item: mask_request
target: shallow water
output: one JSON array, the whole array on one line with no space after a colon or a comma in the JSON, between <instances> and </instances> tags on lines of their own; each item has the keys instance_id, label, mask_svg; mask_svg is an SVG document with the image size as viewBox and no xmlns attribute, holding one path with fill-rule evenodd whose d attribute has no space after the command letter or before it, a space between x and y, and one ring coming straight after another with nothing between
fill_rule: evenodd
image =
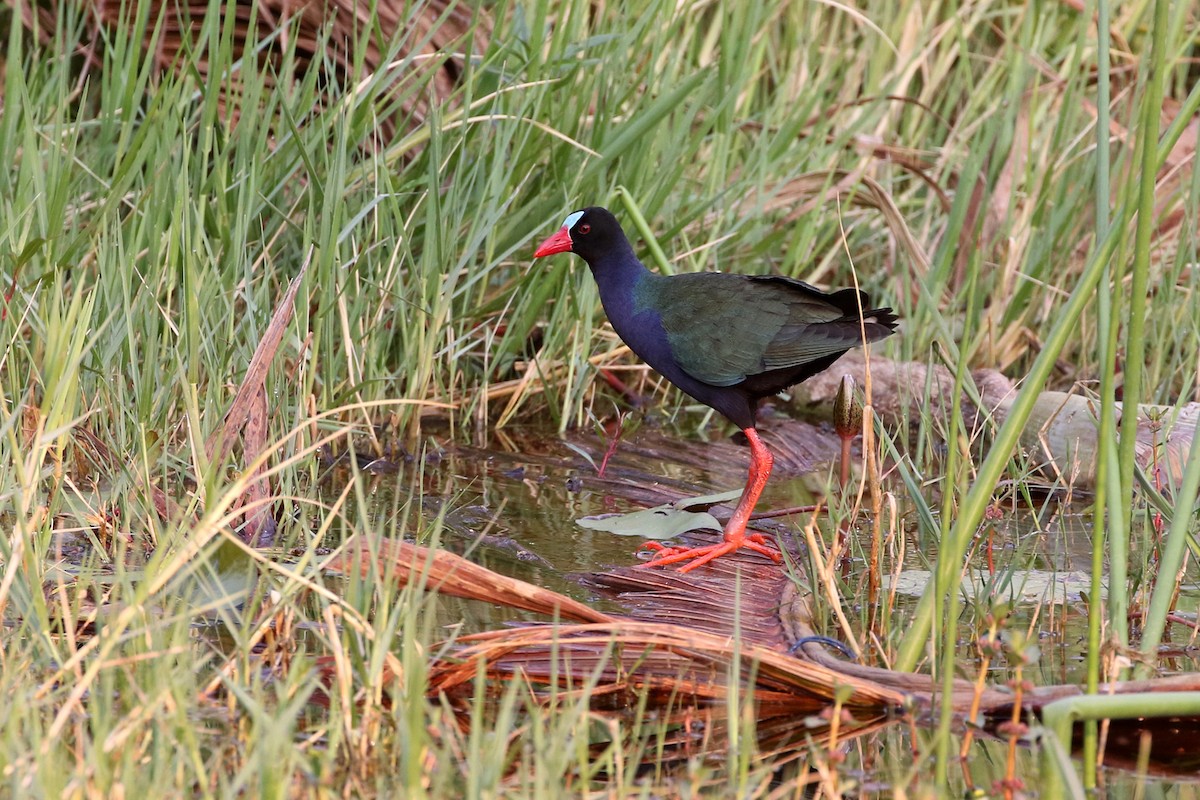
<instances>
[{"instance_id":1,"label":"shallow water","mask_svg":"<svg viewBox=\"0 0 1200 800\"><path fill-rule=\"evenodd\" d=\"M426 453L426 458L395 462L398 471L373 478L379 510L394 509L419 492L422 514L430 521L443 514L442 546L497 571L614 611L620 606L585 587L577 576L640 562L637 550L643 539L588 529L575 523L580 517L634 511L646 506L641 496L659 491L696 495L739 487L747 460L731 461L696 463L695 456L705 445L694 436L674 453L662 449L678 432L651 432L620 442L603 475L576 450L591 450L597 463L607 444L597 436L573 437L567 444L543 430L523 429L507 432L485 448L447 447ZM1008 627L1025 631L1043 646L1036 684L1082 682L1090 579L1092 519L1085 506L1065 507L1050 501L1040 508L1009 507L972 549L971 579L964 582L963 605L1010 602L1014 608ZM930 577L937 550L915 533L915 526L904 525L897 540L884 545L891 551L890 563L903 562L895 582L897 625L901 625ZM761 511L812 504L832 482L830 464L817 464L806 474L775 474L757 508ZM1200 644L1190 631L1174 627L1172 659L1162 665L1167 672L1200 670ZM867 530L851 530L850 555L840 564L843 577L852 588L866 571ZM1193 615L1200 606L1200 586L1184 584L1176 608ZM807 514L775 521L800 544ZM964 671L976 660L971 637L964 640ZM903 508L903 485L888 486L900 502L902 523L913 516ZM467 630L495 622L497 609L491 609L484 620L467 620ZM856 595L848 592L842 600L853 619ZM813 435L836 440L832 432L818 427ZM827 520L820 527L827 542L830 538ZM993 665L990 671L1001 676L1006 668Z\"/></svg>"},{"instance_id":2,"label":"shallow water","mask_svg":"<svg viewBox=\"0 0 1200 800\"><path fill-rule=\"evenodd\" d=\"M396 472L373 477L373 488L382 514L417 496L427 523L442 517L441 546L494 570L616 611L620 607L584 588L578 576L639 563L638 548L645 539L591 530L575 523L580 517L631 512L671 497L701 495L713 488L740 489L748 463L741 448L735 448L738 459L695 463L693 449L659 455L666 435L636 436L621 442L602 475L597 471L607 443L594 435L565 442L542 430L508 431L484 448L450 446L426 451L425 457L394 461ZM809 476L776 474L758 505L762 510L813 503L816 497ZM324 493L341 491L337 474L324 483ZM704 443L692 436L691 445L703 452ZM591 450L594 463L576 451ZM826 467L814 472L825 479ZM380 518L378 525L386 531L386 520Z\"/></svg>"},{"instance_id":3,"label":"shallow water","mask_svg":"<svg viewBox=\"0 0 1200 800\"><path fill-rule=\"evenodd\" d=\"M597 433L561 438L538 428L505 431L480 447L465 447L434 435L421 455L374 463L365 478L372 528L392 531L406 506L429 522L442 519L440 547L462 554L491 569L563 593L607 611L622 611L620 600L601 596L578 576L637 563L634 552L642 540L579 527L575 521L582 516L631 511L681 495L693 496L741 486L748 452L715 432L704 439L692 432L644 426L618 443L603 476L597 469L609 443ZM1038 508L1008 507L972 549L971 578L965 582L958 660L960 677L973 678L982 667L970 620L984 617L978 610L999 599L1014 602L1006 628L1029 633L1041 655L1022 675L1036 685L1078 683L1084 680L1092 519L1074 507L1049 503ZM843 790L882 795L928 785L933 732L902 720L876 725L857 738L841 737ZM810 504L834 483L829 465L798 466L809 456L836 451L836 437L828 428L814 427L793 435L758 509L763 511ZM895 605L887 629L902 633L928 579L937 550L917 533L900 484L888 487L898 498L900 526L885 543L887 570L903 558L895 578ZM497 605L445 597L438 600L436 622L448 633L492 630L531 616ZM956 788L990 791L1006 771L1007 744L980 732L966 764L954 766ZM850 554L841 565L843 607L852 624L859 623L869 535L865 528L850 530ZM795 729L782 728L791 741L776 751L781 781L806 782L822 750L809 747L803 720ZM1110 796L1131 796L1139 786L1164 793L1177 789L1180 775L1143 778L1115 767L1104 772ZM1160 662L1163 673L1200 671L1196 647L1185 628L1173 628L1175 650ZM70 534L56 551L63 569L70 571L91 549L82 536ZM1016 752L1017 775L1034 785L1041 771L1033 748L1022 746ZM776 530L802 546L805 515L775 520ZM319 489L330 496L341 491L347 478L343 468L328 469ZM987 683L1003 686L1016 673L1000 659L987 667ZM216 623L197 633L221 649L236 649L236 642L223 642L223 626ZM1177 607L1193 614L1200 602L1196 584L1184 585ZM819 526L826 547L834 537L827 518ZM213 582L218 592L233 592L235 587L219 577ZM1130 751L1109 753L1136 763L1136 739ZM1176 767L1196 772L1196 759ZM832 624L822 632L838 636Z\"/></svg>"},{"instance_id":4,"label":"shallow water","mask_svg":"<svg viewBox=\"0 0 1200 800\"><path fill-rule=\"evenodd\" d=\"M746 461L723 449L715 461L704 455L706 445L693 436L675 453L663 451L663 437L648 430L619 443L603 477L596 468L607 443L598 436L573 437L568 445L541 430L510 431L482 448L446 446L405 462L375 484L382 509L399 506L393 493L422 494L421 510L428 519L444 514L442 545L492 569L568 595L606 610L620 611L621 605L580 583L577 575L637 563L633 554L640 540L579 527L574 521L582 516L637 510L654 491L700 494L739 487ZM1036 663L1023 672L1036 686L1084 681L1092 522L1088 515L1052 503L1038 508L1008 508L972 551L973 580L965 582L965 606L1009 600L1014 607L1006 627L1027 633L1041 649ZM854 741L847 749L846 775L857 776L864 791L885 791L920 781L906 752L931 750L927 731L893 723ZM902 547L904 567L897 582L892 629L903 630L919 594L903 587L906 577L922 588L921 570L931 570L935 552L906 525L892 544L892 564ZM805 475L775 475L759 507L759 511L812 503L831 482L831 467L817 464ZM1003 775L1005 743L984 739L972 746L971 767L955 780L988 791ZM460 622L466 631L490 629L523 614L456 600L442 607L449 623ZM1161 662L1165 673L1197 671L1200 663L1190 632L1176 627L1174 653ZM960 676L973 678L982 666L974 642L977 633L965 622L960 628ZM1130 793L1141 778L1114 768L1105 775L1116 797ZM987 668L987 682L1000 686L1014 677L1013 668L998 660ZM1180 594L1179 610L1194 613L1200 602L1200 591L1192 584ZM1018 775L1036 776L1039 770L1028 749L1020 751ZM852 555L843 566L849 583L866 568L862 558ZM865 551L865 531L852 531L851 554ZM843 597L847 615L856 620L855 594ZM1157 790L1172 787L1174 778L1148 779ZM800 522L781 522L798 537ZM818 429L814 435L836 440L831 431ZM902 499L903 486L890 487Z\"/></svg>"}]
</instances>

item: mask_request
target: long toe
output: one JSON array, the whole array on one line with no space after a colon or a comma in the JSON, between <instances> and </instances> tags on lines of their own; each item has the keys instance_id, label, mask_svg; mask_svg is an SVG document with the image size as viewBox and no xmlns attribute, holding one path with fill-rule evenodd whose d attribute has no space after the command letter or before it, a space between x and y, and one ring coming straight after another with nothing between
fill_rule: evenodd
<instances>
[{"instance_id":1,"label":"long toe","mask_svg":"<svg viewBox=\"0 0 1200 800\"><path fill-rule=\"evenodd\" d=\"M638 566L644 568L663 566L689 561L686 565L680 568L679 572L688 572L720 557L737 551L742 547L753 550L769 558L776 563L782 559L776 550L745 538L741 542L733 540L724 540L718 543L694 548L663 548L650 560Z\"/></svg>"},{"instance_id":2,"label":"long toe","mask_svg":"<svg viewBox=\"0 0 1200 800\"><path fill-rule=\"evenodd\" d=\"M725 553L730 552L734 549L729 547L730 543L725 540L716 544L693 548L682 547L664 548L658 552L648 561L637 566L645 568L664 566L694 559L703 558L703 563ZM689 565L685 569L690 569L693 565Z\"/></svg>"},{"instance_id":3,"label":"long toe","mask_svg":"<svg viewBox=\"0 0 1200 800\"><path fill-rule=\"evenodd\" d=\"M719 557L736 551L739 547L735 543L726 540L715 544L694 548L683 549L679 552L654 559L643 566L663 566L688 561L689 563L680 568L679 572L688 572Z\"/></svg>"},{"instance_id":4,"label":"long toe","mask_svg":"<svg viewBox=\"0 0 1200 800\"><path fill-rule=\"evenodd\" d=\"M682 546L674 545L676 546L665 545L657 541L648 541L642 543L634 553L639 553L644 550L648 550L652 552L651 561L654 562L662 558L671 556L675 554L686 552L689 548Z\"/></svg>"},{"instance_id":5,"label":"long toe","mask_svg":"<svg viewBox=\"0 0 1200 800\"><path fill-rule=\"evenodd\" d=\"M697 568L723 555L734 552L738 549L738 545L733 542L726 541L718 545L713 547L711 552L700 554L688 564L680 568L680 573L685 573Z\"/></svg>"},{"instance_id":6,"label":"long toe","mask_svg":"<svg viewBox=\"0 0 1200 800\"><path fill-rule=\"evenodd\" d=\"M714 544L691 548L684 546L668 546L656 541L644 542L639 549L647 549L655 552L649 560L637 566L641 568L665 566L686 561L691 561L678 571L688 572L719 557L735 552L743 547L762 555L777 563L782 560L778 549L768 544L766 539L762 534L757 532L746 534L742 531L735 531L731 536L728 532L722 541Z\"/></svg>"},{"instance_id":7,"label":"long toe","mask_svg":"<svg viewBox=\"0 0 1200 800\"><path fill-rule=\"evenodd\" d=\"M765 538L758 534L753 534L745 539L742 544L742 547L752 550L765 556L778 564L781 560L781 556L778 550L766 544Z\"/></svg>"}]
</instances>

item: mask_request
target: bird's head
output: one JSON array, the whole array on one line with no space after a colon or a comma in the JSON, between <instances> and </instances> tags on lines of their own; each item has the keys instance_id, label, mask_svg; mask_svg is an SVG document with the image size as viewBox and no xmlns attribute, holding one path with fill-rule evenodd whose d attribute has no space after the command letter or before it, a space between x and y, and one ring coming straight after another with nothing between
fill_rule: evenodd
<instances>
[{"instance_id":1,"label":"bird's head","mask_svg":"<svg viewBox=\"0 0 1200 800\"><path fill-rule=\"evenodd\" d=\"M615 216L603 207L589 207L572 213L566 217L560 229L540 244L533 257L538 258L565 252L572 252L583 257L590 265L597 256L629 247L627 240Z\"/></svg>"}]
</instances>

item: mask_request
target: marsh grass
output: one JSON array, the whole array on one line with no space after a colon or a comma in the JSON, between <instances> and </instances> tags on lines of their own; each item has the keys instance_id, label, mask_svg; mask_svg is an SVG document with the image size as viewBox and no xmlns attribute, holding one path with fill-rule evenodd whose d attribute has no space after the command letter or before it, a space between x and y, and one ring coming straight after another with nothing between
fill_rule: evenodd
<instances>
[{"instance_id":1,"label":"marsh grass","mask_svg":"<svg viewBox=\"0 0 1200 800\"><path fill-rule=\"evenodd\" d=\"M1067 4L868 2L856 11L836 4L536 1L495 4L487 49L460 41L466 64L452 100L384 142L378 123L431 92L428 72L409 71L398 40L395 68L340 89L299 68L283 22L281 61L233 57L232 35L213 12L173 72L154 71L141 31L161 26L141 3L136 36L117 26L87 44L88 9L65 5L51 28L26 29L8 8L0 141L0 267L7 301L0 327L0 499L3 505L0 694L8 710L0 751L8 791L21 796L376 794L559 797L564 792L647 797L667 779L681 795L716 785L737 794L770 784L772 766L754 758L752 709L733 695L730 761L651 767L664 728L642 715L598 718L584 688L544 709L516 681L470 709L468 729L423 690L433 645L444 638L438 598L378 580L325 583L319 553L352 533L439 541L440 522L418 512L423 482L382 511L359 476L332 502L315 501L313 446L325 437L373 456L393 433L414 453L423 453L422 403L446 404L453 437L481 440L496 426L549 416L559 430L588 425L618 402L595 380L596 368L636 363L603 325L590 277L577 263L530 264L530 248L573 208L598 202L624 210L664 269L775 272L835 286L857 282L904 318L902 333L876 350L893 358L948 364L968 390L971 367L996 367L1028 380L1024 392L1085 382L1116 388L1140 347L1141 389L1124 400L1172 403L1196 394L1198 169L1178 121L1195 114L1196 9L1185 2L1154 18L1148 3L1101 5L1113 48L1100 55L1092 16ZM989 603L956 606L961 562L999 479L1025 482L1031 468L1014 448L1019 414L1002 429L970 430L957 414L916 416L898 430L877 429L905 518L889 523L889 542L911 528L942 558L940 583L914 621L886 607L874 652L889 663L954 677L961 628L978 629ZM290 329L268 378L274 488L289 510L274 558L249 555L225 531L251 465L206 454L280 293L310 252L314 258ZM1132 523L1133 596L1157 581L1148 525L1113 446L1107 507L1122 538ZM918 767L880 771L897 785L924 786L935 751L945 789L952 735L947 727L917 735ZM643 371L621 372L671 414L703 427L721 424ZM80 560L61 557L63 537L81 528L93 552ZM838 765L814 749L822 786L836 793ZM1170 518L1170 552L1181 554L1190 519ZM1121 337L1144 300L1146 329L1133 345ZM1164 95L1161 144L1149 84L1153 75ZM814 571L834 599L848 591L830 572ZM235 87L241 114L228 115L220 87ZM149 486L174 500L174 513L156 511ZM1122 606L1104 629L1124 643ZM1159 583L1151 607L1160 614L1171 585ZM118 458L102 469L92 439Z\"/></svg>"}]
</instances>

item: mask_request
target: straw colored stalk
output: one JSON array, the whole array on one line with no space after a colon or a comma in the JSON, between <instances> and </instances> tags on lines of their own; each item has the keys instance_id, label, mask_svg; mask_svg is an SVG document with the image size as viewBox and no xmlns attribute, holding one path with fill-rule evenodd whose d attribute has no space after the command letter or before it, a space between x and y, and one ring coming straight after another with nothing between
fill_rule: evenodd
<instances>
[{"instance_id":1,"label":"straw colored stalk","mask_svg":"<svg viewBox=\"0 0 1200 800\"><path fill-rule=\"evenodd\" d=\"M404 84L425 83L421 90L404 93L396 113L380 120L377 130L386 142L400 129L413 129L423 123L432 104L450 101L469 56L485 51L493 27L487 14L455 0L427 0L415 12L406 0L383 0L371 4L337 0L266 0L222 5L219 26L233 25L233 62L251 55L266 69L263 78L270 87L278 84L276 69L284 65L283 56L294 46L296 79L311 69L321 70L327 84L347 91L363 80L401 65L387 80L395 88ZM175 3L162 0L135 0L131 3L91 0L86 3L95 20L95 32L86 51L90 68L101 64L94 45L106 39L100 28L125 29L135 36L141 35L158 71L195 71L202 83L220 93L221 108L234 121L241 114L238 75L209 74L213 64L201 44L210 7L206 2ZM56 18L64 12L65 3L58 1L39 9L21 4L25 24L52 37ZM355 66L358 41L367 35L361 70ZM155 23L162 18L161 36L154 37ZM137 25L144 12L147 25Z\"/></svg>"}]
</instances>

